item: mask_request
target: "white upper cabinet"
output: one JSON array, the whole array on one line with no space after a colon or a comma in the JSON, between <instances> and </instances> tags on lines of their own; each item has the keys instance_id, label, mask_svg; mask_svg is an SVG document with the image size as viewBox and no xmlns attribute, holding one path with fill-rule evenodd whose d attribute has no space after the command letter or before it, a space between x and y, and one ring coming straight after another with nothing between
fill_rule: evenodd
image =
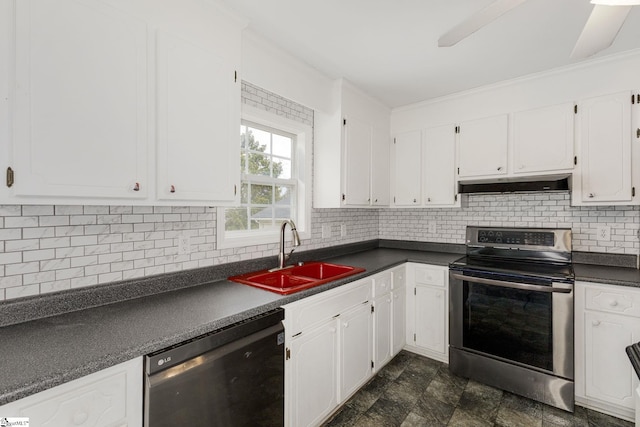
<instances>
[{"instance_id":1,"label":"white upper cabinet","mask_svg":"<svg viewBox=\"0 0 640 427\"><path fill-rule=\"evenodd\" d=\"M569 171L573 168L574 120L574 103L568 103L513 113L513 174L524 174L540 172L548 172Z\"/></svg>"},{"instance_id":2,"label":"white upper cabinet","mask_svg":"<svg viewBox=\"0 0 640 427\"><path fill-rule=\"evenodd\" d=\"M14 135L10 144L12 156L9 164L14 173L15 184L10 189L13 196L19 196L13 203L25 201L21 197L33 197L102 198L138 199L147 197L149 185L147 166L147 105L148 89L146 56L147 46L147 27L144 22L96 1L63 0L54 2L23 0L15 2L15 103L13 111Z\"/></svg>"},{"instance_id":3,"label":"white upper cabinet","mask_svg":"<svg viewBox=\"0 0 640 427\"><path fill-rule=\"evenodd\" d=\"M7 85L0 85L0 96L10 99L9 109L0 111L0 121L13 121L7 145L0 148L8 156L4 166L14 182L0 196L1 203L213 205L234 202L239 176L239 138L240 82L237 72L240 59L241 24L220 5L196 0L150 3L144 0L62 0L53 2L22 0L2 5L11 18L3 17L2 22L16 27L9 35L9 43L0 43L0 57L8 60Z\"/></svg>"},{"instance_id":4,"label":"white upper cabinet","mask_svg":"<svg viewBox=\"0 0 640 427\"><path fill-rule=\"evenodd\" d=\"M635 171L635 178L632 174L632 158L636 160L635 165L638 165L638 148L632 148L632 120L637 124L637 117L632 119L632 114L638 115L636 96L629 91L587 99L578 103L576 124L577 166L574 178L573 204L628 204L637 203L633 186L639 171Z\"/></svg>"},{"instance_id":5,"label":"white upper cabinet","mask_svg":"<svg viewBox=\"0 0 640 427\"><path fill-rule=\"evenodd\" d=\"M455 160L455 129L454 125L446 125L423 130L424 151L423 172L424 194L424 204L427 206L450 206L455 204L457 200L456 193Z\"/></svg>"},{"instance_id":6,"label":"white upper cabinet","mask_svg":"<svg viewBox=\"0 0 640 427\"><path fill-rule=\"evenodd\" d=\"M333 96L333 112L317 111L314 115L314 207L320 208L389 206L389 179L390 113L389 109L345 81L341 80L336 83Z\"/></svg>"},{"instance_id":7,"label":"white upper cabinet","mask_svg":"<svg viewBox=\"0 0 640 427\"><path fill-rule=\"evenodd\" d=\"M508 114L463 122L458 126L458 174L459 178L503 175L507 173L508 122Z\"/></svg>"},{"instance_id":8,"label":"white upper cabinet","mask_svg":"<svg viewBox=\"0 0 640 427\"><path fill-rule=\"evenodd\" d=\"M234 202L237 190L240 164L239 119L240 85L236 80L234 67L203 47L165 32L159 32L157 40L157 101L158 177L157 198L163 200L187 200Z\"/></svg>"},{"instance_id":9,"label":"white upper cabinet","mask_svg":"<svg viewBox=\"0 0 640 427\"><path fill-rule=\"evenodd\" d=\"M349 117L344 119L344 182L344 204L354 206L366 206L370 205L371 197L371 162L368 160L371 159L372 125L357 118Z\"/></svg>"},{"instance_id":10,"label":"white upper cabinet","mask_svg":"<svg viewBox=\"0 0 640 427\"><path fill-rule=\"evenodd\" d=\"M393 202L395 206L418 206L421 202L421 155L422 149L421 132L420 130L400 133L395 136L392 148L392 162L393 166L392 187L392 192Z\"/></svg>"}]
</instances>

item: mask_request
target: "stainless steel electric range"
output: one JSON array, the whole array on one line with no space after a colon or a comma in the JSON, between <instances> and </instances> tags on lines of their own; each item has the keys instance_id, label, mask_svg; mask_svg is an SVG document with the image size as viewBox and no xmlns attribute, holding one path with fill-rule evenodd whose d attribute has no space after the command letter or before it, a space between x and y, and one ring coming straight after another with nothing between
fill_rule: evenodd
<instances>
[{"instance_id":1,"label":"stainless steel electric range","mask_svg":"<svg viewBox=\"0 0 640 427\"><path fill-rule=\"evenodd\" d=\"M450 370L454 373L569 411L574 410L574 377L573 294L574 275L571 262L571 229L541 229L474 227L469 226L466 231L467 256L450 264Z\"/></svg>"}]
</instances>

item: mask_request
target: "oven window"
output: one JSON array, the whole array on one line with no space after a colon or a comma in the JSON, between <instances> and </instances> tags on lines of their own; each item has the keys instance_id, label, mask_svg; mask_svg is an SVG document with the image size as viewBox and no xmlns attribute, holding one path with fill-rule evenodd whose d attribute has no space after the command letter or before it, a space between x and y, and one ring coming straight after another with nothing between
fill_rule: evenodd
<instances>
[{"instance_id":1,"label":"oven window","mask_svg":"<svg viewBox=\"0 0 640 427\"><path fill-rule=\"evenodd\" d=\"M463 324L463 344L466 348L553 372L552 325L552 300L551 293L534 292L481 284L464 281L464 298L465 304Z\"/></svg>"}]
</instances>

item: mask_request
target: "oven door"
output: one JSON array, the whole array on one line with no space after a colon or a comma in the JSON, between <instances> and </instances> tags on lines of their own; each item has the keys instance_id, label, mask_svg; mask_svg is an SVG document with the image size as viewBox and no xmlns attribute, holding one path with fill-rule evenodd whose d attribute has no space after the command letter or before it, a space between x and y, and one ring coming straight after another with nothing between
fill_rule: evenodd
<instances>
[{"instance_id":1,"label":"oven door","mask_svg":"<svg viewBox=\"0 0 640 427\"><path fill-rule=\"evenodd\" d=\"M573 284L510 274L451 269L450 277L450 345L455 348L570 379L574 378L573 359Z\"/></svg>"}]
</instances>

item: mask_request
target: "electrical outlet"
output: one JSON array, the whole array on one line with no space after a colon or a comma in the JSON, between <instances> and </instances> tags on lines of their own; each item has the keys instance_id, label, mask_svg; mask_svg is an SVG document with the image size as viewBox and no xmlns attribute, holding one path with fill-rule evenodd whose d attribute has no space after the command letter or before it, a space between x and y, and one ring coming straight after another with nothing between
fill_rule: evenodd
<instances>
[{"instance_id":1,"label":"electrical outlet","mask_svg":"<svg viewBox=\"0 0 640 427\"><path fill-rule=\"evenodd\" d=\"M191 247L190 236L179 236L178 239L178 253L179 255L183 255L191 253Z\"/></svg>"},{"instance_id":2,"label":"electrical outlet","mask_svg":"<svg viewBox=\"0 0 640 427\"><path fill-rule=\"evenodd\" d=\"M598 241L610 241L611 239L611 228L608 226L597 226L596 231L597 234L596 239Z\"/></svg>"},{"instance_id":3,"label":"electrical outlet","mask_svg":"<svg viewBox=\"0 0 640 427\"><path fill-rule=\"evenodd\" d=\"M433 234L435 234L437 231L436 222L434 221L428 221L427 224L428 229L428 233Z\"/></svg>"},{"instance_id":4,"label":"electrical outlet","mask_svg":"<svg viewBox=\"0 0 640 427\"><path fill-rule=\"evenodd\" d=\"M331 238L331 225L327 224L323 224L322 227L322 238L324 239Z\"/></svg>"},{"instance_id":5,"label":"electrical outlet","mask_svg":"<svg viewBox=\"0 0 640 427\"><path fill-rule=\"evenodd\" d=\"M340 229L341 237L346 237L347 235L347 228L345 223L341 224Z\"/></svg>"}]
</instances>

